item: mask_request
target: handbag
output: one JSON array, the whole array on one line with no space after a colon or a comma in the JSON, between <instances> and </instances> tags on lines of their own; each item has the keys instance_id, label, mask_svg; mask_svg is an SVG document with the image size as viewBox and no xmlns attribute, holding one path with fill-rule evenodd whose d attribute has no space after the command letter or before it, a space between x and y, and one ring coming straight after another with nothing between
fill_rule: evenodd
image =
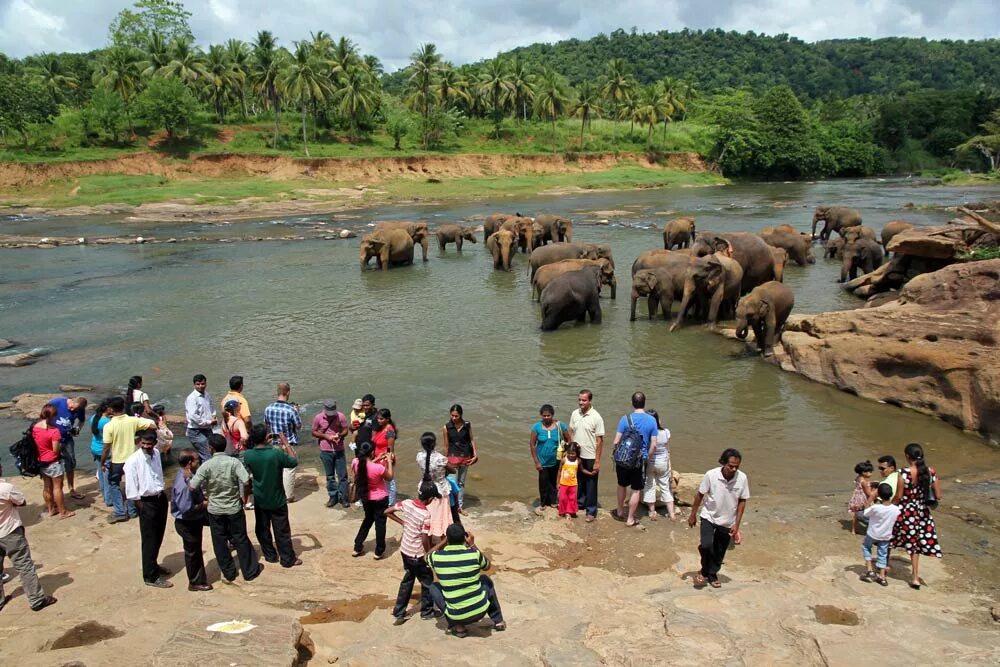
<instances>
[{"instance_id":1,"label":"handbag","mask_svg":"<svg viewBox=\"0 0 1000 667\"><path fill-rule=\"evenodd\" d=\"M939 502L936 496L933 483L934 481L934 472L930 470L931 476L931 482L928 489L928 493L924 504L930 509L937 509L939 505Z\"/></svg>"},{"instance_id":2,"label":"handbag","mask_svg":"<svg viewBox=\"0 0 1000 667\"><path fill-rule=\"evenodd\" d=\"M348 488L348 501L351 505L357 502L358 498L356 482L352 479L349 483Z\"/></svg>"}]
</instances>

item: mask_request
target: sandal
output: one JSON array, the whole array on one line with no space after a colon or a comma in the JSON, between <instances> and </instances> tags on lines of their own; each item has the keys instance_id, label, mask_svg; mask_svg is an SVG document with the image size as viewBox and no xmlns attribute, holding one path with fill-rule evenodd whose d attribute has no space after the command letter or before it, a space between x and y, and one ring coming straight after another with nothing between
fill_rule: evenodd
<instances>
[{"instance_id":1,"label":"sandal","mask_svg":"<svg viewBox=\"0 0 1000 667\"><path fill-rule=\"evenodd\" d=\"M709 585L713 588L717 588L715 589L721 588L722 584L719 580L711 580L713 581L709 581Z\"/></svg>"},{"instance_id":2,"label":"sandal","mask_svg":"<svg viewBox=\"0 0 1000 667\"><path fill-rule=\"evenodd\" d=\"M448 630L453 635L459 638L464 638L468 636L468 630L463 626L456 626Z\"/></svg>"},{"instance_id":3,"label":"sandal","mask_svg":"<svg viewBox=\"0 0 1000 667\"><path fill-rule=\"evenodd\" d=\"M612 510L611 509L610 514L614 520L621 522L625 522L627 520L619 514L617 510Z\"/></svg>"},{"instance_id":4,"label":"sandal","mask_svg":"<svg viewBox=\"0 0 1000 667\"><path fill-rule=\"evenodd\" d=\"M365 553L363 549L359 551L355 551L352 553L352 557L356 558L361 556Z\"/></svg>"},{"instance_id":5,"label":"sandal","mask_svg":"<svg viewBox=\"0 0 1000 667\"><path fill-rule=\"evenodd\" d=\"M694 577L694 585L697 587L704 587L707 583L707 579L703 575L699 574Z\"/></svg>"},{"instance_id":6,"label":"sandal","mask_svg":"<svg viewBox=\"0 0 1000 667\"><path fill-rule=\"evenodd\" d=\"M71 497L77 500L84 500L86 497L83 493L76 490L73 490L70 494Z\"/></svg>"},{"instance_id":7,"label":"sandal","mask_svg":"<svg viewBox=\"0 0 1000 667\"><path fill-rule=\"evenodd\" d=\"M502 632L506 630L507 626L505 622L501 621L501 622L494 624L494 630L498 632Z\"/></svg>"},{"instance_id":8,"label":"sandal","mask_svg":"<svg viewBox=\"0 0 1000 667\"><path fill-rule=\"evenodd\" d=\"M875 581L881 586L886 587L888 586L888 582L885 577L878 576L880 577L876 577Z\"/></svg>"}]
</instances>

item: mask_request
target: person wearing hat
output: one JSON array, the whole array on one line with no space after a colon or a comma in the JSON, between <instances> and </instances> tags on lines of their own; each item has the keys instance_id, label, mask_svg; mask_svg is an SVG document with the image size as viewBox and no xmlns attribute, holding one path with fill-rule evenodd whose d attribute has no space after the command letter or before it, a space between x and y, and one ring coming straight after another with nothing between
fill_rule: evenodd
<instances>
[{"instance_id":1,"label":"person wearing hat","mask_svg":"<svg viewBox=\"0 0 1000 667\"><path fill-rule=\"evenodd\" d=\"M349 506L345 440L349 432L349 424L345 415L337 410L337 403L333 398L323 402L323 410L312 419L312 434L317 440L320 458L326 474L326 488L328 496L326 507L331 508L339 504L345 508Z\"/></svg>"}]
</instances>

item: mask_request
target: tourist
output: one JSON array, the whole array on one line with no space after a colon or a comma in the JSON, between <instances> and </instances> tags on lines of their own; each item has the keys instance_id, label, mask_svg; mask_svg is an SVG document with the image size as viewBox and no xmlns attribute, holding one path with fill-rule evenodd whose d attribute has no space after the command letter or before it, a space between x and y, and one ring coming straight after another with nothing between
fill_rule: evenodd
<instances>
[{"instance_id":1,"label":"tourist","mask_svg":"<svg viewBox=\"0 0 1000 667\"><path fill-rule=\"evenodd\" d=\"M867 460L857 464L854 468L856 475L853 492L848 504L848 509L852 516L852 534L861 534L859 531L860 517L873 496L873 491L870 480L875 467ZM892 497L891 485L889 485L890 491L890 501Z\"/></svg>"},{"instance_id":2,"label":"tourist","mask_svg":"<svg viewBox=\"0 0 1000 667\"><path fill-rule=\"evenodd\" d=\"M376 398L371 394L365 394L361 400L360 419L355 423L354 418L355 412L352 411L352 422L351 429L355 434L355 443L358 445L363 442L371 442L372 433L377 427L377 409L375 405Z\"/></svg>"},{"instance_id":3,"label":"tourist","mask_svg":"<svg viewBox=\"0 0 1000 667\"><path fill-rule=\"evenodd\" d=\"M447 479L448 473L453 471L449 465L447 456L435 451L436 443L436 436L431 432L426 432L421 435L420 441L422 450L416 455L416 463L421 473L421 483L429 481L435 484L438 492L438 497L431 501L427 507L431 515L430 524L430 533L432 541L436 543L443 539L447 528L452 522L450 505L451 487Z\"/></svg>"},{"instance_id":4,"label":"tourist","mask_svg":"<svg viewBox=\"0 0 1000 667\"><path fill-rule=\"evenodd\" d=\"M129 456L124 463L123 478L127 498L134 502L138 511L141 549L142 574L145 585L160 588L171 588L173 584L162 577L170 573L158 564L158 556L165 530L168 513L168 500L165 493L164 478L160 453L156 448L157 435L154 428L138 433L138 449Z\"/></svg>"},{"instance_id":5,"label":"tourist","mask_svg":"<svg viewBox=\"0 0 1000 667\"><path fill-rule=\"evenodd\" d=\"M311 430L318 443L320 460L323 466L326 478L326 489L328 497L325 507L332 508L339 504L345 508L349 506L345 441L349 433L349 423L344 415L337 410L337 402L331 399L324 402L322 411L313 418Z\"/></svg>"},{"instance_id":6,"label":"tourist","mask_svg":"<svg viewBox=\"0 0 1000 667\"><path fill-rule=\"evenodd\" d=\"M909 586L918 591L922 585L919 575L919 557L923 555L942 558L942 551L937 536L935 524L931 511L932 506L936 508L941 499L941 495L935 470L928 467L925 461L922 446L917 443L910 443L905 448L904 453L908 466L900 471L900 484L893 499L894 503L900 505L900 515L894 525L891 548L903 548L909 553L911 562L911 579Z\"/></svg>"},{"instance_id":7,"label":"tourist","mask_svg":"<svg viewBox=\"0 0 1000 667\"><path fill-rule=\"evenodd\" d=\"M105 398L96 408L90 420L91 436L91 452L95 466L100 493L105 506L112 508L113 504L108 479L108 472L100 463L104 446L103 441L103 430L105 426L111 419L111 412L108 407L108 402Z\"/></svg>"},{"instance_id":8,"label":"tourist","mask_svg":"<svg viewBox=\"0 0 1000 667\"><path fill-rule=\"evenodd\" d=\"M284 438L279 438L280 449L272 446L269 440L266 425L258 424L251 429L250 448L243 453L243 462L252 477L254 502L255 532L265 560L272 563L280 562L282 567L289 568L303 564L296 556L292 542L287 502L282 482L283 470L294 469L298 463L293 450Z\"/></svg>"},{"instance_id":9,"label":"tourist","mask_svg":"<svg viewBox=\"0 0 1000 667\"><path fill-rule=\"evenodd\" d=\"M229 390L223 398L220 404L222 407L231 400L237 400L240 404L240 415L244 421L247 428L248 432L252 425L252 418L250 406L248 401L243 394L244 386L244 380L243 376L235 375L229 379Z\"/></svg>"},{"instance_id":10,"label":"tourist","mask_svg":"<svg viewBox=\"0 0 1000 667\"><path fill-rule=\"evenodd\" d=\"M284 436L293 450L298 446L297 434L302 426L298 406L288 402L291 389L288 383L282 382L277 385L276 400L264 409L264 421L274 441L280 440L280 436ZM296 501L294 494L296 467L284 469L282 475L283 486L287 502L292 503Z\"/></svg>"},{"instance_id":11,"label":"tourist","mask_svg":"<svg viewBox=\"0 0 1000 667\"><path fill-rule=\"evenodd\" d=\"M393 478L393 465L391 456L385 455L376 458L374 445L369 442L361 442L357 449L357 456L352 462L352 472L357 498L361 501L364 512L364 518L355 538L352 556L358 557L364 554L364 543L367 539L370 529L374 524L376 534L375 561L384 558L386 523L385 509L389 506L386 482Z\"/></svg>"},{"instance_id":12,"label":"tourist","mask_svg":"<svg viewBox=\"0 0 1000 667\"><path fill-rule=\"evenodd\" d=\"M232 557L232 548L236 549L239 567L245 581L252 581L259 576L263 568L247 535L246 520L243 506L250 481L249 473L239 460L225 454L227 443L222 434L212 434L208 440L213 453L212 458L200 465L189 482L189 488L193 491L203 488L208 497L208 509L210 531L216 560L226 582L232 583L237 577L237 566Z\"/></svg>"},{"instance_id":13,"label":"tourist","mask_svg":"<svg viewBox=\"0 0 1000 667\"><path fill-rule=\"evenodd\" d=\"M869 498L865 501L870 505L862 510L864 516L869 521L862 548L862 552L866 565L866 572L859 578L865 582L876 582L882 586L888 586L886 575L890 543L894 526L900 514L899 506L892 504L892 489L889 484L881 483L876 490L878 500L873 504ZM876 563L879 570L877 576L874 570ZM873 547L877 555L873 556Z\"/></svg>"},{"instance_id":14,"label":"tourist","mask_svg":"<svg viewBox=\"0 0 1000 667\"><path fill-rule=\"evenodd\" d=\"M887 483L893 488L893 502L896 503L895 498L900 495L899 476L895 458L891 455L883 455L878 458L878 469L882 478L881 483ZM877 490L877 485L870 488L869 498L874 498Z\"/></svg>"},{"instance_id":15,"label":"tourist","mask_svg":"<svg viewBox=\"0 0 1000 667\"><path fill-rule=\"evenodd\" d=\"M674 498L671 489L672 468L669 447L670 431L662 426L658 413L650 408L646 413L655 419L657 428L656 446L652 456L648 459L642 501L646 504L650 520L656 521L658 516L656 512L656 503L659 499L665 504L667 511L666 516L671 521L675 520Z\"/></svg>"},{"instance_id":16,"label":"tourist","mask_svg":"<svg viewBox=\"0 0 1000 667\"><path fill-rule=\"evenodd\" d=\"M125 402L121 396L108 399L108 409L112 417L103 428L102 437L104 445L101 456L100 464L107 470L109 489L113 505L113 514L108 523L123 522L136 517L138 513L134 503L126 499L121 488L121 483L125 461L135 450L135 436L138 431L157 428L155 422L149 419L124 414Z\"/></svg>"},{"instance_id":17,"label":"tourist","mask_svg":"<svg viewBox=\"0 0 1000 667\"><path fill-rule=\"evenodd\" d=\"M475 464L478 460L478 452L474 438L471 431L471 423L463 419L463 407L459 404L453 404L450 409L450 418L443 428L444 444L444 450L448 458L448 464L454 471L453 476L460 490L457 499L457 506L460 514L464 508L464 493L469 467Z\"/></svg>"},{"instance_id":18,"label":"tourist","mask_svg":"<svg viewBox=\"0 0 1000 667\"><path fill-rule=\"evenodd\" d=\"M579 444L580 450L578 505L585 508L588 523L596 519L598 500L598 481L604 442L605 428L603 419L597 410L592 405L593 393L585 388L578 393L578 407L571 415L568 428L571 439Z\"/></svg>"},{"instance_id":19,"label":"tourist","mask_svg":"<svg viewBox=\"0 0 1000 667\"><path fill-rule=\"evenodd\" d=\"M157 447L160 451L162 460L168 460L172 449L174 439L174 435L167 423L165 406L161 404L155 404L152 408L154 415L153 419L157 424Z\"/></svg>"},{"instance_id":20,"label":"tourist","mask_svg":"<svg viewBox=\"0 0 1000 667\"><path fill-rule=\"evenodd\" d=\"M540 513L548 507L558 505L557 483L559 467L558 451L561 441L569 442L569 434L565 424L554 419L555 410L551 404L543 404L539 410L540 420L534 423L531 429L529 440L529 449L538 473L539 506L536 511Z\"/></svg>"},{"instance_id":21,"label":"tourist","mask_svg":"<svg viewBox=\"0 0 1000 667\"><path fill-rule=\"evenodd\" d=\"M458 524L453 524L446 530L446 542L442 542L427 557L427 561L437 580L430 588L435 606L445 615L450 633L458 637L466 637L468 633L467 626L488 614L496 631L505 631L506 627L493 583L489 576L481 573L490 569L490 562L476 546L474 536Z\"/></svg>"},{"instance_id":22,"label":"tourist","mask_svg":"<svg viewBox=\"0 0 1000 667\"><path fill-rule=\"evenodd\" d=\"M57 411L55 423L59 430L62 438L60 453L65 470L65 477L69 490L69 494L73 499L82 500L85 496L76 490L74 473L77 463L74 438L86 423L86 409L88 402L85 397L78 396L73 398L59 397L50 400L49 404L54 406Z\"/></svg>"},{"instance_id":23,"label":"tourist","mask_svg":"<svg viewBox=\"0 0 1000 667\"><path fill-rule=\"evenodd\" d=\"M216 413L213 408L210 396L206 393L207 379L203 374L198 374L193 377L193 391L185 398L186 428L186 435L191 445L198 451L203 463L212 457L208 443L208 437L213 434L213 429L218 423Z\"/></svg>"},{"instance_id":24,"label":"tourist","mask_svg":"<svg viewBox=\"0 0 1000 667\"><path fill-rule=\"evenodd\" d=\"M189 582L188 590L192 592L203 592L213 590L212 585L208 583L203 554L203 528L208 525L207 501L200 487L193 489L188 485L200 465L200 458L196 450L187 447L179 452L178 461L180 468L176 475L171 491L171 512L175 520L174 527L182 541L186 573Z\"/></svg>"},{"instance_id":25,"label":"tourist","mask_svg":"<svg viewBox=\"0 0 1000 667\"><path fill-rule=\"evenodd\" d=\"M47 403L41 410L38 421L33 424L31 431L36 446L43 486L43 496L49 516L58 516L62 518L73 517L75 513L66 510L64 505L63 482L65 471L64 463L61 459L62 435L55 422L57 415L57 407Z\"/></svg>"},{"instance_id":26,"label":"tourist","mask_svg":"<svg viewBox=\"0 0 1000 667\"><path fill-rule=\"evenodd\" d=\"M750 497L748 478L739 468L743 458L738 450L729 448L723 451L719 460L720 466L706 472L693 502L687 525L694 527L699 516L701 520L699 552L701 557L701 571L695 578L695 586L704 586L706 582L713 588L721 588L718 575L730 542L734 537L739 544L739 532L747 501Z\"/></svg>"},{"instance_id":27,"label":"tourist","mask_svg":"<svg viewBox=\"0 0 1000 667\"><path fill-rule=\"evenodd\" d=\"M428 480L420 484L417 499L408 499L387 508L385 512L386 517L400 524L404 529L399 543L405 574L400 582L395 605L392 613L395 619L395 625L401 625L410 618L407 609L415 581L419 581L421 585L420 608L421 619L435 618L435 613L430 591L434 576L425 558L431 547L430 525L431 517L426 504L440 497L436 485Z\"/></svg>"},{"instance_id":28,"label":"tourist","mask_svg":"<svg viewBox=\"0 0 1000 667\"><path fill-rule=\"evenodd\" d=\"M560 517L576 518L578 511L578 494L579 446L577 442L571 442L566 446L565 457L560 463L558 481L559 485L558 494L558 512Z\"/></svg>"},{"instance_id":29,"label":"tourist","mask_svg":"<svg viewBox=\"0 0 1000 667\"><path fill-rule=\"evenodd\" d=\"M142 391L143 381L143 377L135 375L129 378L127 387L124 398L126 406L132 406L137 403L141 405L140 414L133 414L133 416L141 416L156 419L156 417L150 402L148 394Z\"/></svg>"},{"instance_id":30,"label":"tourist","mask_svg":"<svg viewBox=\"0 0 1000 667\"><path fill-rule=\"evenodd\" d=\"M18 508L25 506L26 501L22 493L15 487L2 478L3 468L0 463L0 611L4 608L11 598L5 594L3 583L9 579L3 573L5 557L9 557L14 569L18 572L23 590L32 611L39 611L57 602L56 598L46 594L40 584Z\"/></svg>"},{"instance_id":31,"label":"tourist","mask_svg":"<svg viewBox=\"0 0 1000 667\"><path fill-rule=\"evenodd\" d=\"M242 416L240 402L235 399L229 399L223 406L222 433L228 439L227 454L237 456L247 448L248 434L246 423Z\"/></svg>"},{"instance_id":32,"label":"tourist","mask_svg":"<svg viewBox=\"0 0 1000 667\"><path fill-rule=\"evenodd\" d=\"M645 483L644 477L646 462L654 456L657 443L657 421L645 411L646 398L644 392L635 392L630 399L634 411L620 419L613 445L617 482L617 508L612 514L616 520L623 521L630 527L640 525L635 515ZM625 501L628 493L628 512L625 516Z\"/></svg>"},{"instance_id":33,"label":"tourist","mask_svg":"<svg viewBox=\"0 0 1000 667\"><path fill-rule=\"evenodd\" d=\"M375 448L375 454L376 458L386 454L391 459L393 464L396 464L395 453L395 445L397 437L397 429L389 409L381 408L377 410L375 427L371 434L371 441ZM395 479L390 479L388 485L388 501L390 505L395 503L396 499L397 488Z\"/></svg>"}]
</instances>

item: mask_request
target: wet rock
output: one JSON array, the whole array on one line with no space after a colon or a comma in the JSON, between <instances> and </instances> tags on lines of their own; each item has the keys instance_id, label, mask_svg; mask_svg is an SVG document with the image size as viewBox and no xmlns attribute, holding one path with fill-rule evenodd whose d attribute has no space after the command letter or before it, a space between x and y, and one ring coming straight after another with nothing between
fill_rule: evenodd
<instances>
[{"instance_id":1,"label":"wet rock","mask_svg":"<svg viewBox=\"0 0 1000 667\"><path fill-rule=\"evenodd\" d=\"M989 234L986 229L975 223L962 220L955 220L948 224L939 226L919 227L899 233L888 243L887 251L900 254L935 259L955 259L960 255L965 254L977 246L980 239Z\"/></svg>"},{"instance_id":2,"label":"wet rock","mask_svg":"<svg viewBox=\"0 0 1000 667\"><path fill-rule=\"evenodd\" d=\"M5 350L16 346L18 344L14 341L0 338L0 350Z\"/></svg>"},{"instance_id":3,"label":"wet rock","mask_svg":"<svg viewBox=\"0 0 1000 667\"><path fill-rule=\"evenodd\" d=\"M356 237L356 233L350 230L346 229L342 229L339 233L339 237L342 239L354 238Z\"/></svg>"},{"instance_id":4,"label":"wet rock","mask_svg":"<svg viewBox=\"0 0 1000 667\"><path fill-rule=\"evenodd\" d=\"M88 385L68 384L59 385L59 391L66 393L72 393L91 392L95 390L95 387Z\"/></svg>"},{"instance_id":5,"label":"wet rock","mask_svg":"<svg viewBox=\"0 0 1000 667\"><path fill-rule=\"evenodd\" d=\"M207 632L205 628L213 623L226 620L226 616L217 612L213 614L204 613L194 614L193 618L176 626L173 632L157 650L152 664L156 667L199 667L209 665L251 667L293 667L301 663L300 646L311 643L298 622L283 616L274 615L254 616L248 620L257 627L244 634L234 635Z\"/></svg>"},{"instance_id":6,"label":"wet rock","mask_svg":"<svg viewBox=\"0 0 1000 667\"><path fill-rule=\"evenodd\" d=\"M30 365L39 360L44 354L33 351L23 353L0 356L0 366L7 367L18 367Z\"/></svg>"}]
</instances>

